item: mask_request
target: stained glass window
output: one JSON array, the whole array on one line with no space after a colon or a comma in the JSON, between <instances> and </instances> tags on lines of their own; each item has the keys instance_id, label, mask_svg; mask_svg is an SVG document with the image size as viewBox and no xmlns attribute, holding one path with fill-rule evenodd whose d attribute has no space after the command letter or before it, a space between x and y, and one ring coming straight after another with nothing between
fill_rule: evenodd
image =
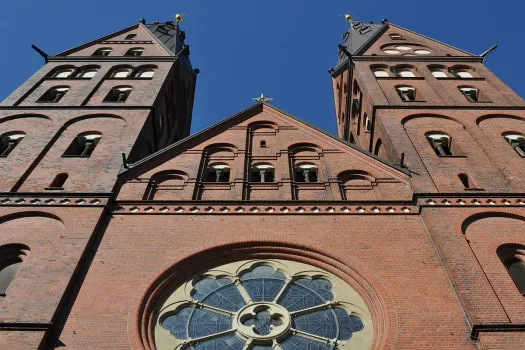
<instances>
[{"instance_id":1,"label":"stained glass window","mask_svg":"<svg viewBox=\"0 0 525 350\"><path fill-rule=\"evenodd\" d=\"M242 265L229 274L227 272L242 262L230 264L223 268L208 271L205 276L190 281L177 291L177 297L170 301L159 315L159 333L164 337L162 344L172 344L168 348L174 348L182 344L181 349L200 350L331 350L366 349L372 338L371 324L366 322L371 318L365 304L350 287L329 274L319 272L304 264L294 263L293 267L301 272L294 271L285 265L281 268L262 262L253 262L251 266ZM336 295L349 298L354 300L340 300ZM356 343L351 343L356 336Z\"/></svg>"}]
</instances>

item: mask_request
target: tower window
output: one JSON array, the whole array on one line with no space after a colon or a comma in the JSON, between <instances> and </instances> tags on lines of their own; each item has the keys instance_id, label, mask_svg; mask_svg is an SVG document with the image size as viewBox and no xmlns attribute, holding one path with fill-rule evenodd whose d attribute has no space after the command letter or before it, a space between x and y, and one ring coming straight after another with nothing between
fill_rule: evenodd
<instances>
[{"instance_id":1,"label":"tower window","mask_svg":"<svg viewBox=\"0 0 525 350\"><path fill-rule=\"evenodd\" d=\"M415 77L415 75L412 70L408 69L401 69L398 71L398 75L401 77Z\"/></svg>"},{"instance_id":2,"label":"tower window","mask_svg":"<svg viewBox=\"0 0 525 350\"><path fill-rule=\"evenodd\" d=\"M389 73L386 71L382 69L374 69L373 72L375 77L389 77Z\"/></svg>"},{"instance_id":3,"label":"tower window","mask_svg":"<svg viewBox=\"0 0 525 350\"><path fill-rule=\"evenodd\" d=\"M68 69L64 70L59 70L55 73L53 77L56 78L65 78L69 77L73 74L74 70L72 69Z\"/></svg>"},{"instance_id":4,"label":"tower window","mask_svg":"<svg viewBox=\"0 0 525 350\"><path fill-rule=\"evenodd\" d=\"M78 77L85 78L92 78L97 74L97 70L95 69L89 69L82 71L78 76Z\"/></svg>"},{"instance_id":5,"label":"tower window","mask_svg":"<svg viewBox=\"0 0 525 350\"><path fill-rule=\"evenodd\" d=\"M131 69L118 69L113 72L111 76L113 78L127 78L131 72Z\"/></svg>"},{"instance_id":6,"label":"tower window","mask_svg":"<svg viewBox=\"0 0 525 350\"><path fill-rule=\"evenodd\" d=\"M254 182L273 182L274 180L274 170L273 166L269 165L264 165L260 164L262 165L257 165L252 167L251 181Z\"/></svg>"},{"instance_id":7,"label":"tower window","mask_svg":"<svg viewBox=\"0 0 525 350\"><path fill-rule=\"evenodd\" d=\"M461 78L473 78L473 75L470 73L466 71L456 71L456 76L460 77Z\"/></svg>"},{"instance_id":8,"label":"tower window","mask_svg":"<svg viewBox=\"0 0 525 350\"><path fill-rule=\"evenodd\" d=\"M394 40L403 40L403 39L402 35L398 34L390 34L391 39Z\"/></svg>"},{"instance_id":9,"label":"tower window","mask_svg":"<svg viewBox=\"0 0 525 350\"><path fill-rule=\"evenodd\" d=\"M27 254L29 250L29 247L19 244L8 244L0 247L0 296L6 296L6 294L10 284L11 284L22 265L23 259Z\"/></svg>"},{"instance_id":10,"label":"tower window","mask_svg":"<svg viewBox=\"0 0 525 350\"><path fill-rule=\"evenodd\" d=\"M211 165L208 169L208 179L206 179L210 182L229 182L230 176L230 170L229 166L225 165L217 164L215 165Z\"/></svg>"},{"instance_id":11,"label":"tower window","mask_svg":"<svg viewBox=\"0 0 525 350\"><path fill-rule=\"evenodd\" d=\"M130 34L126 36L125 39L126 40L136 40L134 39L138 36L135 34Z\"/></svg>"},{"instance_id":12,"label":"tower window","mask_svg":"<svg viewBox=\"0 0 525 350\"><path fill-rule=\"evenodd\" d=\"M468 101L473 102L478 102L479 90L475 88L469 87L460 87L459 89L462 94L466 97Z\"/></svg>"},{"instance_id":13,"label":"tower window","mask_svg":"<svg viewBox=\"0 0 525 350\"><path fill-rule=\"evenodd\" d=\"M317 168L315 165L307 164L301 164L303 165L298 165L295 169L295 178L296 182L317 182L318 180L318 175Z\"/></svg>"},{"instance_id":14,"label":"tower window","mask_svg":"<svg viewBox=\"0 0 525 350\"><path fill-rule=\"evenodd\" d=\"M55 190L63 190L63 186L68 178L68 174L66 173L61 173L57 175L56 176L51 183L46 189Z\"/></svg>"},{"instance_id":15,"label":"tower window","mask_svg":"<svg viewBox=\"0 0 525 350\"><path fill-rule=\"evenodd\" d=\"M112 49L110 48L99 48L91 55L94 56L107 56L111 53Z\"/></svg>"},{"instance_id":16,"label":"tower window","mask_svg":"<svg viewBox=\"0 0 525 350\"><path fill-rule=\"evenodd\" d=\"M132 90L132 87L114 87L108 94L104 100L104 102L125 102L127 99Z\"/></svg>"},{"instance_id":17,"label":"tower window","mask_svg":"<svg viewBox=\"0 0 525 350\"><path fill-rule=\"evenodd\" d=\"M439 78L446 78L448 77L447 74L440 70L432 70L431 72L434 77Z\"/></svg>"},{"instance_id":18,"label":"tower window","mask_svg":"<svg viewBox=\"0 0 525 350\"><path fill-rule=\"evenodd\" d=\"M404 86L400 87L397 87L396 89L398 93L402 100L406 102L415 101L416 99L416 90L411 87Z\"/></svg>"},{"instance_id":19,"label":"tower window","mask_svg":"<svg viewBox=\"0 0 525 350\"><path fill-rule=\"evenodd\" d=\"M25 136L26 134L22 132L16 131L14 132L10 132L0 135L0 157L7 157L13 150L22 140Z\"/></svg>"},{"instance_id":20,"label":"tower window","mask_svg":"<svg viewBox=\"0 0 525 350\"><path fill-rule=\"evenodd\" d=\"M366 132L370 132L372 127L371 121L368 115L365 112L364 117L364 124L365 130Z\"/></svg>"},{"instance_id":21,"label":"tower window","mask_svg":"<svg viewBox=\"0 0 525 350\"><path fill-rule=\"evenodd\" d=\"M145 49L139 48L132 48L127 51L125 55L128 56L141 56L144 50Z\"/></svg>"},{"instance_id":22,"label":"tower window","mask_svg":"<svg viewBox=\"0 0 525 350\"><path fill-rule=\"evenodd\" d=\"M136 76L140 78L151 78L153 77L155 72L154 69L145 69L140 71L139 71L137 75Z\"/></svg>"},{"instance_id":23,"label":"tower window","mask_svg":"<svg viewBox=\"0 0 525 350\"><path fill-rule=\"evenodd\" d=\"M509 274L517 288L520 294L525 295L525 246L520 245L516 244L505 244L497 248L497 253L499 258L506 268Z\"/></svg>"},{"instance_id":24,"label":"tower window","mask_svg":"<svg viewBox=\"0 0 525 350\"><path fill-rule=\"evenodd\" d=\"M59 102L62 97L68 92L70 88L68 87L54 87L50 89L41 97L39 98L37 102L52 102L54 103Z\"/></svg>"},{"instance_id":25,"label":"tower window","mask_svg":"<svg viewBox=\"0 0 525 350\"><path fill-rule=\"evenodd\" d=\"M262 148L266 148L267 146L266 142L265 140L261 140L260 143L260 147Z\"/></svg>"},{"instance_id":26,"label":"tower window","mask_svg":"<svg viewBox=\"0 0 525 350\"><path fill-rule=\"evenodd\" d=\"M99 142L102 136L102 134L98 132L87 132L80 134L74 139L70 145L66 150L62 156L69 157L89 157L93 152L95 148Z\"/></svg>"},{"instance_id":27,"label":"tower window","mask_svg":"<svg viewBox=\"0 0 525 350\"><path fill-rule=\"evenodd\" d=\"M523 135L515 134L508 134L504 135L505 140L512 146L512 147L521 157L525 157L525 138Z\"/></svg>"},{"instance_id":28,"label":"tower window","mask_svg":"<svg viewBox=\"0 0 525 350\"><path fill-rule=\"evenodd\" d=\"M430 144L438 156L451 156L452 154L450 149L451 143L451 139L448 135L437 133L432 133L434 134L429 134L428 133L427 138Z\"/></svg>"}]
</instances>

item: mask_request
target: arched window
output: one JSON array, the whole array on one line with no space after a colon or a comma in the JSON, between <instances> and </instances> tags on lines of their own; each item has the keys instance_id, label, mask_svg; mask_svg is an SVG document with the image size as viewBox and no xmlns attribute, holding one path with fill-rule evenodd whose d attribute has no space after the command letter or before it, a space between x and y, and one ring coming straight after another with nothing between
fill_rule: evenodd
<instances>
[{"instance_id":1,"label":"arched window","mask_svg":"<svg viewBox=\"0 0 525 350\"><path fill-rule=\"evenodd\" d=\"M287 350L322 350L335 349L334 342L338 349L370 349L374 335L372 319L366 303L353 288L338 277L316 267L302 263L283 260L253 260L237 261L206 270L192 276L191 280L180 284L165 294L163 304L159 304L155 322L155 340L158 350L181 349L191 340L192 348L201 350L208 349L239 350L243 349L258 350L282 349Z\"/></svg>"},{"instance_id":2,"label":"arched window","mask_svg":"<svg viewBox=\"0 0 525 350\"><path fill-rule=\"evenodd\" d=\"M11 283L20 269L22 265L24 259L27 255L30 249L26 246L21 244L8 244L6 245L0 246L0 296L6 296L7 291Z\"/></svg>"},{"instance_id":3,"label":"arched window","mask_svg":"<svg viewBox=\"0 0 525 350\"><path fill-rule=\"evenodd\" d=\"M437 70L432 70L431 72L434 77L439 78L447 78L448 76L444 71L440 70L439 70L435 69Z\"/></svg>"},{"instance_id":4,"label":"arched window","mask_svg":"<svg viewBox=\"0 0 525 350\"><path fill-rule=\"evenodd\" d=\"M374 76L377 77L389 77L389 73L386 70L382 69L374 69L373 72Z\"/></svg>"},{"instance_id":5,"label":"arched window","mask_svg":"<svg viewBox=\"0 0 525 350\"><path fill-rule=\"evenodd\" d=\"M0 135L0 157L7 157L22 140L26 136L25 132L15 131L14 132L10 132Z\"/></svg>"},{"instance_id":6,"label":"arched window","mask_svg":"<svg viewBox=\"0 0 525 350\"><path fill-rule=\"evenodd\" d=\"M96 75L98 70L94 68L90 68L82 71L78 74L78 77L83 78L92 78Z\"/></svg>"},{"instance_id":7,"label":"arched window","mask_svg":"<svg viewBox=\"0 0 525 350\"><path fill-rule=\"evenodd\" d=\"M273 166L265 164L260 164L252 167L251 176L251 181L254 182L273 182L274 180L274 170Z\"/></svg>"},{"instance_id":8,"label":"arched window","mask_svg":"<svg viewBox=\"0 0 525 350\"><path fill-rule=\"evenodd\" d=\"M414 72L411 69L405 68L398 70L398 75L401 77L415 77L415 76Z\"/></svg>"},{"instance_id":9,"label":"arched window","mask_svg":"<svg viewBox=\"0 0 525 350\"><path fill-rule=\"evenodd\" d=\"M507 269L509 274L520 293L525 297L525 246L516 244L505 244L497 248L497 254L501 261Z\"/></svg>"},{"instance_id":10,"label":"arched window","mask_svg":"<svg viewBox=\"0 0 525 350\"><path fill-rule=\"evenodd\" d=\"M139 78L151 78L154 76L155 70L153 69L143 69L145 70L141 70L135 75Z\"/></svg>"},{"instance_id":11,"label":"arched window","mask_svg":"<svg viewBox=\"0 0 525 350\"><path fill-rule=\"evenodd\" d=\"M295 181L298 182L318 182L318 171L316 166L311 164L300 164L295 167Z\"/></svg>"},{"instance_id":12,"label":"arched window","mask_svg":"<svg viewBox=\"0 0 525 350\"><path fill-rule=\"evenodd\" d=\"M125 39L126 40L133 40L135 39L137 35L135 34L130 34L126 36Z\"/></svg>"},{"instance_id":13,"label":"arched window","mask_svg":"<svg viewBox=\"0 0 525 350\"><path fill-rule=\"evenodd\" d=\"M66 86L62 86L58 87L55 87L51 88L38 99L37 102L51 102L55 103L60 101L60 100L70 89L70 87Z\"/></svg>"},{"instance_id":14,"label":"arched window","mask_svg":"<svg viewBox=\"0 0 525 350\"><path fill-rule=\"evenodd\" d=\"M66 173L61 173L57 175L56 176L51 183L46 189L55 190L63 190L63 186L68 178L68 174Z\"/></svg>"},{"instance_id":15,"label":"arched window","mask_svg":"<svg viewBox=\"0 0 525 350\"><path fill-rule=\"evenodd\" d=\"M512 147L521 157L525 157L525 138L523 135L511 133L507 133L503 135L505 139Z\"/></svg>"},{"instance_id":16,"label":"arched window","mask_svg":"<svg viewBox=\"0 0 525 350\"><path fill-rule=\"evenodd\" d=\"M74 70L74 69L70 68L72 69L60 69L55 72L53 76L55 78L67 78L71 76L73 74Z\"/></svg>"},{"instance_id":17,"label":"arched window","mask_svg":"<svg viewBox=\"0 0 525 350\"><path fill-rule=\"evenodd\" d=\"M370 132L372 127L372 124L370 119L366 112L364 115L364 119L363 123L364 123L365 132Z\"/></svg>"},{"instance_id":18,"label":"arched window","mask_svg":"<svg viewBox=\"0 0 525 350\"><path fill-rule=\"evenodd\" d=\"M396 89L398 93L402 100L406 102L415 101L416 99L416 89L408 86L398 86L400 87L396 87Z\"/></svg>"},{"instance_id":19,"label":"arched window","mask_svg":"<svg viewBox=\"0 0 525 350\"><path fill-rule=\"evenodd\" d=\"M452 156L451 149L451 139L448 135L441 133L430 133L426 135L427 139L437 155L440 156Z\"/></svg>"},{"instance_id":20,"label":"arched window","mask_svg":"<svg viewBox=\"0 0 525 350\"><path fill-rule=\"evenodd\" d=\"M94 56L107 56L111 53L112 49L113 48L99 48L91 55Z\"/></svg>"},{"instance_id":21,"label":"arched window","mask_svg":"<svg viewBox=\"0 0 525 350\"><path fill-rule=\"evenodd\" d=\"M85 132L80 134L74 139L70 145L66 150L63 155L63 157L89 157L93 152L95 148L99 142L102 136L101 132L95 132L91 131L89 132Z\"/></svg>"},{"instance_id":22,"label":"arched window","mask_svg":"<svg viewBox=\"0 0 525 350\"><path fill-rule=\"evenodd\" d=\"M466 71L456 71L456 75L461 78L473 78L473 76L470 72Z\"/></svg>"},{"instance_id":23,"label":"arched window","mask_svg":"<svg viewBox=\"0 0 525 350\"><path fill-rule=\"evenodd\" d=\"M104 100L104 102L125 102L127 99L132 90L132 87L128 86L121 86L112 88Z\"/></svg>"},{"instance_id":24,"label":"arched window","mask_svg":"<svg viewBox=\"0 0 525 350\"><path fill-rule=\"evenodd\" d=\"M128 56L141 56L144 50L143 48L132 48L127 51L125 55Z\"/></svg>"},{"instance_id":25,"label":"arched window","mask_svg":"<svg viewBox=\"0 0 525 350\"><path fill-rule=\"evenodd\" d=\"M120 68L122 69L117 69L114 71L113 72L111 76L113 78L126 78L130 75L131 71L131 69L127 68Z\"/></svg>"},{"instance_id":26,"label":"arched window","mask_svg":"<svg viewBox=\"0 0 525 350\"><path fill-rule=\"evenodd\" d=\"M464 95L467 100L471 102L476 102L478 101L479 91L478 89L471 87L459 87L460 92Z\"/></svg>"},{"instance_id":27,"label":"arched window","mask_svg":"<svg viewBox=\"0 0 525 350\"><path fill-rule=\"evenodd\" d=\"M229 182L230 178L230 168L228 165L220 164L213 164L215 165L210 165L208 169L207 181L212 182Z\"/></svg>"}]
</instances>

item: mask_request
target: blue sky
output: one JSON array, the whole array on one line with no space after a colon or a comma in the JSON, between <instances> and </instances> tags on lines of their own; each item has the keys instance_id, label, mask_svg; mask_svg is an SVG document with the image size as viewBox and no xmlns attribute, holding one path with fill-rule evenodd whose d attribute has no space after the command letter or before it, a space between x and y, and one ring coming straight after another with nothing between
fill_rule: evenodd
<instances>
[{"instance_id":1,"label":"blue sky","mask_svg":"<svg viewBox=\"0 0 525 350\"><path fill-rule=\"evenodd\" d=\"M54 54L137 23L142 16L150 22L171 20L176 12L188 14L181 26L186 32L193 65L202 71L198 78L192 129L192 134L253 104L251 98L263 93L274 98L273 104L335 134L335 121L330 79L328 69L334 66L337 58L337 46L341 41L341 34L348 27L341 14L350 13L358 20L380 22L385 16L391 22L476 54L480 54L494 44L500 45L485 61L486 65L521 96L525 96L525 71L522 66L520 56L524 55L522 14L525 4L515 0L437 1L420 0L416 1L370 0L355 1L271 0L222 0L153 1L137 0L116 1L28 0L1 0L0 5L0 31L4 45L0 59L0 66L5 68L0 84L0 101L42 66L44 60L29 47L34 43L49 54Z\"/></svg>"}]
</instances>

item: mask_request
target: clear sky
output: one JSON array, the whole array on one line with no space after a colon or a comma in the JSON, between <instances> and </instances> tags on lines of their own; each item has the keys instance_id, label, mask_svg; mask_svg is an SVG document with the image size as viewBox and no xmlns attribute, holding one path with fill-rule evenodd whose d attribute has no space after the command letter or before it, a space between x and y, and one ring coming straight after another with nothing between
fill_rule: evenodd
<instances>
[{"instance_id":1,"label":"clear sky","mask_svg":"<svg viewBox=\"0 0 525 350\"><path fill-rule=\"evenodd\" d=\"M341 14L350 13L358 20L380 22L385 16L391 22L478 55L496 43L500 47L485 60L486 65L521 96L525 96L523 57L525 53L523 18L525 3L517 0L462 0L419 1L368 0L356 1L324 0L221 0L152 1L138 0L115 1L41 0L0 0L0 34L3 44L0 66L4 68L0 85L1 101L42 66L44 60L29 47L34 43L49 54L54 54L137 23L142 16L149 22L172 20L175 13L181 12L187 15L181 26L186 32L193 66L202 70L198 77L192 129L192 134L251 105L251 98L263 93L274 98L273 104L335 134L334 106L328 69L334 66L337 59L337 44L341 43L341 33L346 30L347 24Z\"/></svg>"}]
</instances>

